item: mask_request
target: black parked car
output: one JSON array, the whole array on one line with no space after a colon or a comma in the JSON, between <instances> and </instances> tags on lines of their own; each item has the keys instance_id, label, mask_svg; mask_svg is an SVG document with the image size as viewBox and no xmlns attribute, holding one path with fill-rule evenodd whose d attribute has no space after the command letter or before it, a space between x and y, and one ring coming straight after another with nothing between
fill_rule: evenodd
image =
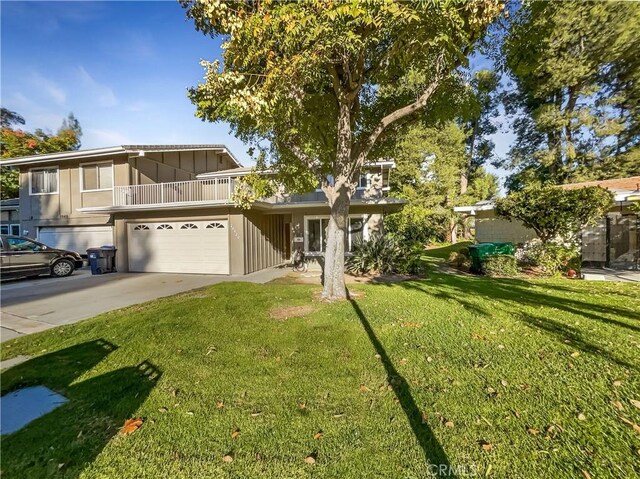
<instances>
[{"instance_id":1,"label":"black parked car","mask_svg":"<svg viewBox=\"0 0 640 479\"><path fill-rule=\"evenodd\" d=\"M0 271L2 279L20 277L33 277L43 274L49 274L55 277L69 276L74 270L83 267L82 257L76 252L52 248L36 241L25 237L8 235L0 235L0 245L1 249L0 258Z\"/></svg>"}]
</instances>

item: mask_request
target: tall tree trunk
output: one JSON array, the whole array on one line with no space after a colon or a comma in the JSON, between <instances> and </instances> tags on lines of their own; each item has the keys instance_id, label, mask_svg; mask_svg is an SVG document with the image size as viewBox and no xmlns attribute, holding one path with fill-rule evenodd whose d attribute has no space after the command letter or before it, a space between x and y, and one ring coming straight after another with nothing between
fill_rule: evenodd
<instances>
[{"instance_id":1,"label":"tall tree trunk","mask_svg":"<svg viewBox=\"0 0 640 479\"><path fill-rule=\"evenodd\" d=\"M457 243L457 223L455 219L456 218L451 218L449 222L449 231L450 241L453 245Z\"/></svg>"},{"instance_id":2,"label":"tall tree trunk","mask_svg":"<svg viewBox=\"0 0 640 479\"><path fill-rule=\"evenodd\" d=\"M350 200L350 189L344 184L332 193L327 195L331 211L326 237L326 244L324 266L324 286L322 297L329 300L342 299L347 298L344 276L344 267L345 241L347 237L348 219Z\"/></svg>"},{"instance_id":3,"label":"tall tree trunk","mask_svg":"<svg viewBox=\"0 0 640 479\"><path fill-rule=\"evenodd\" d=\"M353 180L355 174L352 170L351 157L351 146L352 135L350 117L350 106L348 102L340 102L339 105L336 159L334 170L334 185L328 185L324 188L330 208L329 224L327 229L324 268L324 286L322 297L329 300L340 299L345 299L347 295L344 277L344 264L345 242L347 236L348 218L351 195L354 189Z\"/></svg>"}]
</instances>

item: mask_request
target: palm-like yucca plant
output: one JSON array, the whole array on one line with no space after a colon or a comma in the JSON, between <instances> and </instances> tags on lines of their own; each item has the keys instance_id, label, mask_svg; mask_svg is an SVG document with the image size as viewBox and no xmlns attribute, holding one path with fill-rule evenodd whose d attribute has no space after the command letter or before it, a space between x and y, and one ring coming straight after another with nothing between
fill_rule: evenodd
<instances>
[{"instance_id":1,"label":"palm-like yucca plant","mask_svg":"<svg viewBox=\"0 0 640 479\"><path fill-rule=\"evenodd\" d=\"M394 240L388 237L380 235L374 235L367 241L359 240L355 245L354 250L351 256L347 258L346 265L348 271L354 273L368 273L372 272L381 273L390 273L394 271L402 255L402 250Z\"/></svg>"}]
</instances>

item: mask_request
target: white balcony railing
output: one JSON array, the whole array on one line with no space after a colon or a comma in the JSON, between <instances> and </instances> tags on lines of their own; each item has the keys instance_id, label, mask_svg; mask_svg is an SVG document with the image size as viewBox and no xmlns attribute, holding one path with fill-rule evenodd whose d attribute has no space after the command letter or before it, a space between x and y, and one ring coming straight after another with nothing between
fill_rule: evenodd
<instances>
[{"instance_id":1,"label":"white balcony railing","mask_svg":"<svg viewBox=\"0 0 640 479\"><path fill-rule=\"evenodd\" d=\"M139 185L115 186L113 190L113 206L119 207L136 206L151 206L187 204L232 204L231 196L234 190L236 177L221 177L219 178L162 183ZM279 195L264 199L265 202L277 204L304 203L309 202L326 202L326 197L323 191L315 191L303 194L291 194ZM357 189L352 198L357 200L381 198L385 195L383 190Z\"/></svg>"},{"instance_id":2,"label":"white balcony railing","mask_svg":"<svg viewBox=\"0 0 640 479\"><path fill-rule=\"evenodd\" d=\"M186 203L231 203L231 198L234 187L234 179L229 177L203 180L196 180L151 184L123 186L115 186L113 190L113 206L168 205Z\"/></svg>"}]
</instances>

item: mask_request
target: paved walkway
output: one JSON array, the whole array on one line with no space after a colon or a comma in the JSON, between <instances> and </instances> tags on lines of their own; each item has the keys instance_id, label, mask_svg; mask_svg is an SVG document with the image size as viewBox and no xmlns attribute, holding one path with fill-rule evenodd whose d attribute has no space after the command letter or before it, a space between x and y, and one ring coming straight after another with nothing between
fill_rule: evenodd
<instances>
[{"instance_id":1,"label":"paved walkway","mask_svg":"<svg viewBox=\"0 0 640 479\"><path fill-rule=\"evenodd\" d=\"M583 279L594 281L616 281L640 283L640 271L615 270L606 268L584 268L582 271Z\"/></svg>"},{"instance_id":2,"label":"paved walkway","mask_svg":"<svg viewBox=\"0 0 640 479\"><path fill-rule=\"evenodd\" d=\"M223 282L235 281L259 283L265 283L288 273L289 268L271 268L247 275L239 276L153 273L120 273L92 276L87 269L80 270L66 278L53 278L45 277L29 280L24 279L5 281L0 284L0 303L2 310L0 337L1 342L23 335L37 332L61 325L70 324L92 317L105 312Z\"/></svg>"}]
</instances>

